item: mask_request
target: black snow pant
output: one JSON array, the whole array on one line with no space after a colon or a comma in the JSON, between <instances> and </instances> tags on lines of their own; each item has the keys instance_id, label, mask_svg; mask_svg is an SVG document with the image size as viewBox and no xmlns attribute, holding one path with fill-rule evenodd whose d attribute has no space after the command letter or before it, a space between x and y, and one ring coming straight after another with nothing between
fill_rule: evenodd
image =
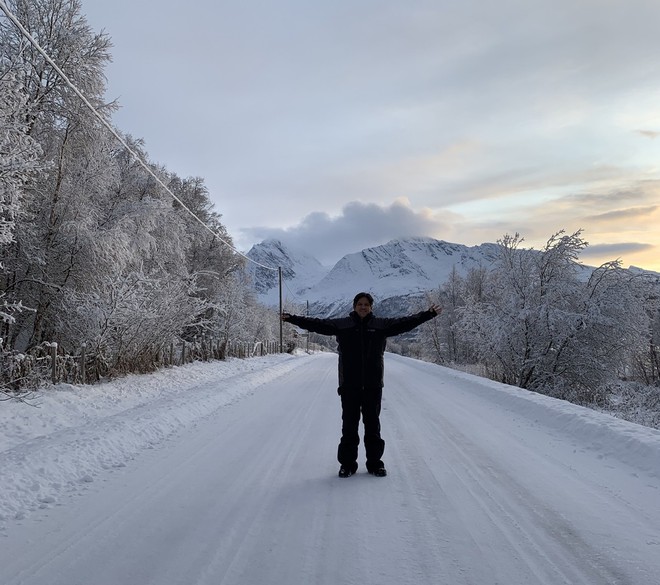
<instances>
[{"instance_id":1,"label":"black snow pant","mask_svg":"<svg viewBox=\"0 0 660 585\"><path fill-rule=\"evenodd\" d=\"M366 465L369 472L384 466L382 459L385 444L380 434L380 422L379 418L381 410L382 388L369 388L365 389L349 388L342 388L341 392L342 412L342 436L338 448L338 460L342 466L357 468L359 437L359 424L361 415L364 427L364 444L366 452Z\"/></svg>"}]
</instances>

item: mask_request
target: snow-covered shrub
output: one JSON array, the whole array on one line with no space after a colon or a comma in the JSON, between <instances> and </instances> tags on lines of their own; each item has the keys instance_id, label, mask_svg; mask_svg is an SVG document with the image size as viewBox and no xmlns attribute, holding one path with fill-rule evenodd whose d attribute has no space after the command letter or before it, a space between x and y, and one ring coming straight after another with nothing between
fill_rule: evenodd
<instances>
[{"instance_id":1,"label":"snow-covered shrub","mask_svg":"<svg viewBox=\"0 0 660 585\"><path fill-rule=\"evenodd\" d=\"M83 340L91 353L101 356L112 372L145 371L152 370L159 354L206 310L207 303L193 296L196 286L193 278L190 282L178 281L162 275L151 275L137 271L125 276L118 276L108 280L94 290L82 293L72 291L61 303L61 314L68 318L57 323L61 344L71 352L77 351Z\"/></svg>"},{"instance_id":2,"label":"snow-covered shrub","mask_svg":"<svg viewBox=\"0 0 660 585\"><path fill-rule=\"evenodd\" d=\"M461 336L471 344L479 362L484 365L490 376L503 382L581 403L602 404L607 398L604 388L624 371L631 351L636 351L648 342L648 316L644 310L643 295L634 278L615 262L608 263L589 273L577 262L579 254L587 244L579 231L571 235L560 232L552 236L541 251L521 249L522 238L518 235L505 237L500 241L501 259L485 283L482 297L467 297L457 328Z\"/></svg>"},{"instance_id":3,"label":"snow-covered shrub","mask_svg":"<svg viewBox=\"0 0 660 585\"><path fill-rule=\"evenodd\" d=\"M660 386L651 386L635 382L619 382L610 389L608 400L603 409L609 413L629 421L646 426L660 429Z\"/></svg>"}]
</instances>

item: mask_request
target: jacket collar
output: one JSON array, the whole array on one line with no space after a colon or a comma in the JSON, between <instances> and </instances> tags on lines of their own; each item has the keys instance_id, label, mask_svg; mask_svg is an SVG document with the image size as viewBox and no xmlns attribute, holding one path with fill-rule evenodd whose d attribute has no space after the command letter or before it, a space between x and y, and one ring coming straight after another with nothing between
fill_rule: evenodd
<instances>
[{"instance_id":1,"label":"jacket collar","mask_svg":"<svg viewBox=\"0 0 660 585\"><path fill-rule=\"evenodd\" d=\"M355 311L351 311L350 315L349 315L352 319L352 320L358 324L365 324L369 322L373 317L373 313L371 313L371 312L362 319Z\"/></svg>"}]
</instances>

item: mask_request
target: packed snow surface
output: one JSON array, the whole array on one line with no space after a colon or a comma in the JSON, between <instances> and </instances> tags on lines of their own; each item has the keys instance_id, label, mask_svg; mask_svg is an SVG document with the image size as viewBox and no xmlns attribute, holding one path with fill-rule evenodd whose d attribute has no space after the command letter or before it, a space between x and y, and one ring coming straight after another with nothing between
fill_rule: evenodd
<instances>
[{"instance_id":1,"label":"packed snow surface","mask_svg":"<svg viewBox=\"0 0 660 585\"><path fill-rule=\"evenodd\" d=\"M341 424L334 354L314 354L195 364L93 386L44 388L31 405L11 400L0 403L0 578L1 585L236 585L240 584L481 585L652 585L660 582L660 432L563 402L430 364L387 354L382 421L388 477L366 475L362 450L358 474L348 479L337 478L336 446Z\"/></svg>"}]
</instances>

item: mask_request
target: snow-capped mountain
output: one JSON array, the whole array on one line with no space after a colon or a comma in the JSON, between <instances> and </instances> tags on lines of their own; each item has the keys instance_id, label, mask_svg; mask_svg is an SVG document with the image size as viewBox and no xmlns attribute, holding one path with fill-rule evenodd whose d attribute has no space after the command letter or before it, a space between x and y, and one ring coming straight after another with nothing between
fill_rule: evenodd
<instances>
[{"instance_id":1,"label":"snow-capped mountain","mask_svg":"<svg viewBox=\"0 0 660 585\"><path fill-rule=\"evenodd\" d=\"M437 288L446 281L454 268L461 274L465 274L472 268L489 266L496 259L498 246L494 243L471 247L429 238L406 238L392 241L345 256L331 268L325 268L308 254L291 252L279 241L269 240L255 246L246 254L253 260L272 266L282 266L284 285L283 296L289 303L300 305L309 302L311 315L335 316L349 313L354 295L360 291L370 291L378 304L378 315L400 314L423 302L427 292ZM255 277L255 288L262 302L274 306L278 301L278 273L254 266L251 269Z\"/></svg>"},{"instance_id":2,"label":"snow-capped mountain","mask_svg":"<svg viewBox=\"0 0 660 585\"><path fill-rule=\"evenodd\" d=\"M326 275L330 268L322 265L318 260L303 251L291 249L278 240L270 239L253 246L247 254L250 259L262 266L249 262L247 268L252 275L255 289L261 302L271 306L279 303L279 279L277 267L281 267L283 282L283 296L288 297L299 297L305 294L308 289ZM270 269L263 266L275 268Z\"/></svg>"}]
</instances>

